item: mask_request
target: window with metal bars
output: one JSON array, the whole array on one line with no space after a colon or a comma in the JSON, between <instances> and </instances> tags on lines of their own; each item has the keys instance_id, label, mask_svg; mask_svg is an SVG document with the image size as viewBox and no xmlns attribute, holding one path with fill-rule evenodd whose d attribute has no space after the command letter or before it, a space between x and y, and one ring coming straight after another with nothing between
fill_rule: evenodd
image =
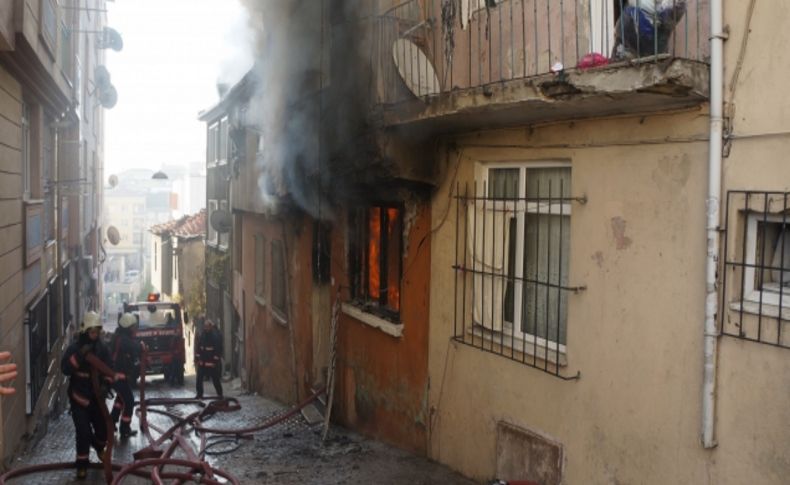
<instances>
[{"instance_id":1,"label":"window with metal bars","mask_svg":"<svg viewBox=\"0 0 790 485\"><path fill-rule=\"evenodd\" d=\"M47 377L49 356L47 344L47 335L49 323L49 295L45 294L29 307L25 322L25 332L27 352L27 367L29 371L27 378L26 409L27 414L31 414L35 408L36 404L43 389Z\"/></svg>"},{"instance_id":2,"label":"window with metal bars","mask_svg":"<svg viewBox=\"0 0 790 485\"><path fill-rule=\"evenodd\" d=\"M790 267L790 192L730 191L727 196L724 253L724 273L721 278L723 290L723 308L721 312L721 331L723 335L786 348L790 348Z\"/></svg>"},{"instance_id":3,"label":"window with metal bars","mask_svg":"<svg viewBox=\"0 0 790 485\"><path fill-rule=\"evenodd\" d=\"M349 222L349 266L352 298L355 304L364 310L400 324L402 259L403 217L403 208L399 205L382 204L368 206L351 211Z\"/></svg>"},{"instance_id":4,"label":"window with metal bars","mask_svg":"<svg viewBox=\"0 0 790 485\"><path fill-rule=\"evenodd\" d=\"M477 181L474 188L457 189L455 312L454 336L456 340L521 362L567 379L562 371L565 363L568 313L568 293L583 289L569 286L570 220L573 202L583 200L571 196L571 167L565 162L521 164L486 164L477 167Z\"/></svg>"}]
</instances>

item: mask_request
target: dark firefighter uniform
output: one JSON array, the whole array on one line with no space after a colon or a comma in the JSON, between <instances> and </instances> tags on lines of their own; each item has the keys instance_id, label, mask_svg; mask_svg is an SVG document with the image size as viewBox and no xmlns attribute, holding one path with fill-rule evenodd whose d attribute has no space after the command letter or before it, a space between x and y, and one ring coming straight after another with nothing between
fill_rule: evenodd
<instances>
[{"instance_id":1,"label":"dark firefighter uniform","mask_svg":"<svg viewBox=\"0 0 790 485\"><path fill-rule=\"evenodd\" d=\"M197 371L196 384L197 398L203 399L203 385L204 377L208 376L211 377L216 393L220 397L224 396L221 383L221 369L222 339L211 320L206 320L203 331L200 333L195 349L195 359Z\"/></svg>"},{"instance_id":2,"label":"dark firefighter uniform","mask_svg":"<svg viewBox=\"0 0 790 485\"><path fill-rule=\"evenodd\" d=\"M110 356L107 348L98 337L101 327L100 317L94 312L88 312L81 323L79 337L66 350L61 361L61 368L64 375L69 376L68 394L70 399L71 415L75 426L76 442L76 465L78 478L85 478L89 464L90 447L93 447L101 460L106 460L104 454L107 438L107 430L104 415L100 407L105 405L103 396L98 400L91 381L91 371L93 367L87 360L91 354L101 360L104 365L98 366L100 385L104 390L99 391L106 396L106 389L114 379L114 372L109 368Z\"/></svg>"},{"instance_id":3,"label":"dark firefighter uniform","mask_svg":"<svg viewBox=\"0 0 790 485\"><path fill-rule=\"evenodd\" d=\"M134 407L134 396L132 392L130 380L135 375L135 368L138 364L141 351L141 344L133 339L131 327L136 323L136 318L131 313L125 313L121 317L110 347L112 354L113 369L119 375L113 386L116 393L116 397L111 415L113 423L117 424L120 418L120 434L122 438L133 436L138 432L131 430L132 415Z\"/></svg>"}]
</instances>

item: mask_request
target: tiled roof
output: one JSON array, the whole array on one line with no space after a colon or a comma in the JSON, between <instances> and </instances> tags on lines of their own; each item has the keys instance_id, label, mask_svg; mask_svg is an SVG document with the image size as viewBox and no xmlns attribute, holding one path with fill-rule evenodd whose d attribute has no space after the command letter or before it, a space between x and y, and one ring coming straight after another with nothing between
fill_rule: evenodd
<instances>
[{"instance_id":1,"label":"tiled roof","mask_svg":"<svg viewBox=\"0 0 790 485\"><path fill-rule=\"evenodd\" d=\"M150 232L156 235L165 235L167 234L183 238L191 238L205 235L207 218L205 209L202 210L196 214L184 216L178 219L159 224L151 227Z\"/></svg>"}]
</instances>

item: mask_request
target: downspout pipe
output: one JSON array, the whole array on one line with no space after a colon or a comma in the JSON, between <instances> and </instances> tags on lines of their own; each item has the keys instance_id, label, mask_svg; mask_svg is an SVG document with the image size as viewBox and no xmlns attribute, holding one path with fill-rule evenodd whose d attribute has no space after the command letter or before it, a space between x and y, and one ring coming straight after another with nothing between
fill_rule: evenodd
<instances>
[{"instance_id":1,"label":"downspout pipe","mask_svg":"<svg viewBox=\"0 0 790 485\"><path fill-rule=\"evenodd\" d=\"M710 22L711 28L710 49L711 53L710 72L710 119L707 208L707 224L706 291L704 333L704 372L703 377L701 438L703 447L707 449L714 448L717 444L714 433L718 335L717 320L718 298L717 277L720 243L719 238L723 135L723 46L726 35L723 29L723 0L710 0Z\"/></svg>"}]
</instances>

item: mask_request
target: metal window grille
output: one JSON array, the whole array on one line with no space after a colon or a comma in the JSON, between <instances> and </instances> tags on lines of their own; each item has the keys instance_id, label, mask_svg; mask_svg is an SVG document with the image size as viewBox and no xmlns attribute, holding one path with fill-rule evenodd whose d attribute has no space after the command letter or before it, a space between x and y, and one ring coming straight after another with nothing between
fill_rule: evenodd
<instances>
[{"instance_id":1,"label":"metal window grille","mask_svg":"<svg viewBox=\"0 0 790 485\"><path fill-rule=\"evenodd\" d=\"M48 369L48 357L47 338L49 310L49 297L46 293L38 299L30 308L27 315L25 325L25 335L27 351L27 369L26 382L27 386L26 401L26 414L32 414L45 383Z\"/></svg>"},{"instance_id":2,"label":"metal window grille","mask_svg":"<svg viewBox=\"0 0 790 485\"><path fill-rule=\"evenodd\" d=\"M722 278L722 305L720 327L721 335L790 349L790 263L790 192L749 191L729 191L727 195L723 273Z\"/></svg>"},{"instance_id":3,"label":"metal window grille","mask_svg":"<svg viewBox=\"0 0 790 485\"><path fill-rule=\"evenodd\" d=\"M454 305L454 339L464 344L508 358L565 380L577 379L581 373L569 375L564 371L568 293L582 291L584 287L570 286L568 278L570 227L570 207L572 203L584 203L587 199L570 196L570 167L545 169L498 169L498 176L489 176L487 184L456 187L456 218ZM524 175L531 178L531 182L524 182Z\"/></svg>"},{"instance_id":4,"label":"metal window grille","mask_svg":"<svg viewBox=\"0 0 790 485\"><path fill-rule=\"evenodd\" d=\"M350 233L349 262L352 300L367 311L377 314L396 323L400 323L402 261L403 253L403 206L382 204L356 209L351 212L349 222Z\"/></svg>"}]
</instances>

